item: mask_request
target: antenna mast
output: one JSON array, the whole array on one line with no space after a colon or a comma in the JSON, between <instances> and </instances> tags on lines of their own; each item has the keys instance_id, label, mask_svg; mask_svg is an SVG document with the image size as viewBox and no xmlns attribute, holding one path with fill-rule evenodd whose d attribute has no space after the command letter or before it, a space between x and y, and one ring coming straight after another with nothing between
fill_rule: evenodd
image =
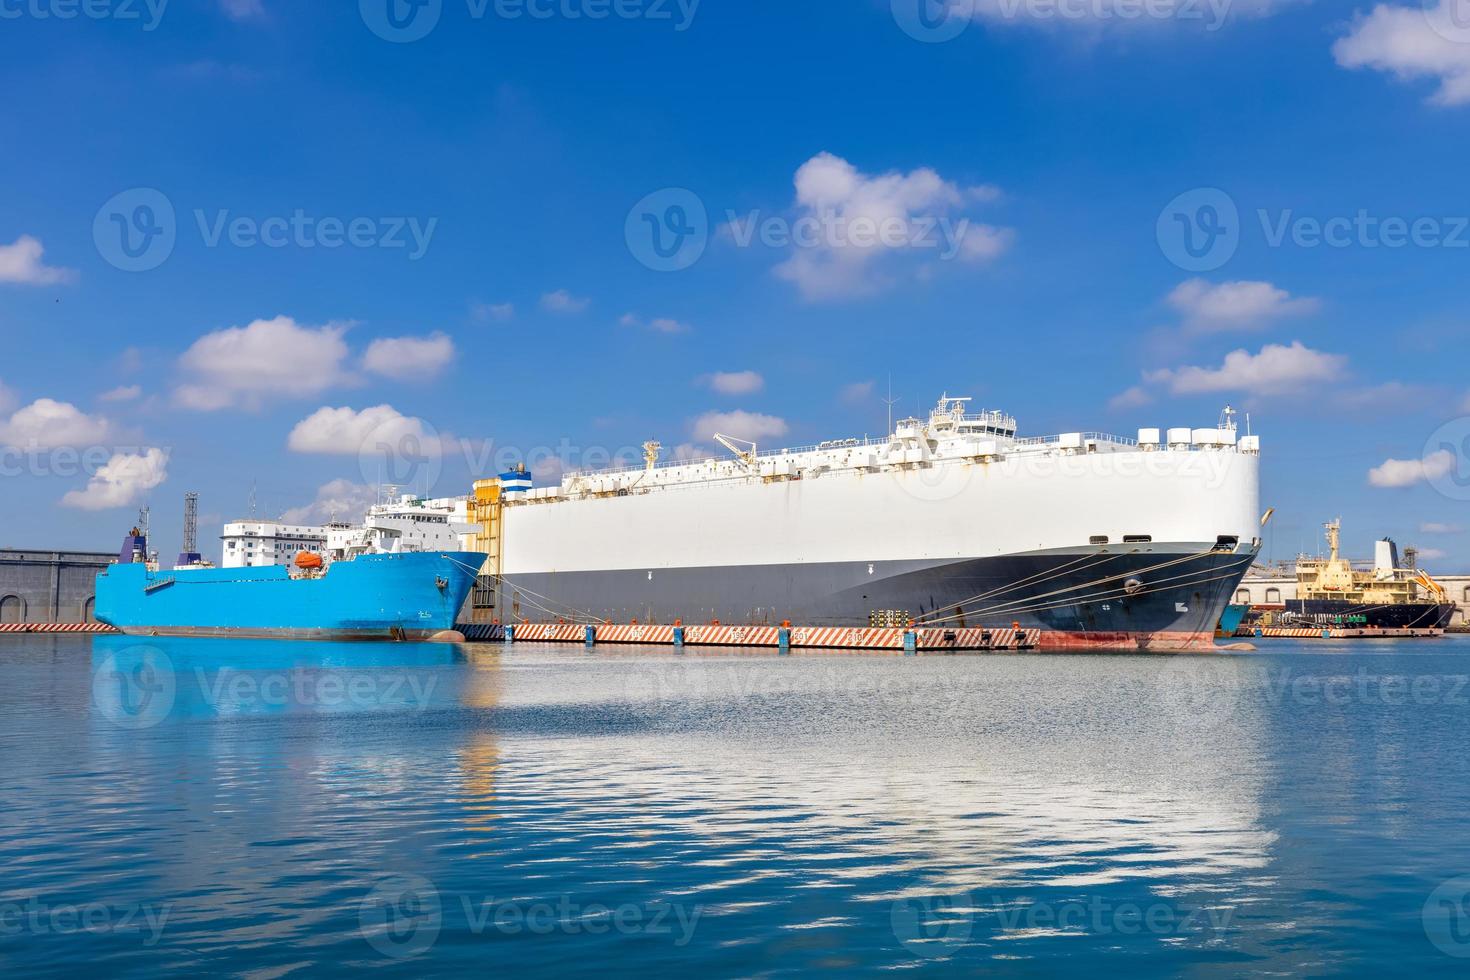
<instances>
[{"instance_id":1,"label":"antenna mast","mask_svg":"<svg viewBox=\"0 0 1470 980\"><path fill-rule=\"evenodd\" d=\"M189 491L184 494L184 509L183 552L192 553L196 552L197 530L197 505L199 493L195 491Z\"/></svg>"},{"instance_id":2,"label":"antenna mast","mask_svg":"<svg viewBox=\"0 0 1470 980\"><path fill-rule=\"evenodd\" d=\"M890 438L894 431L892 418L893 410L893 405L902 399L895 399L892 395L892 389L891 372L888 379L888 396L884 401L887 407L888 414L887 429L887 434Z\"/></svg>"}]
</instances>

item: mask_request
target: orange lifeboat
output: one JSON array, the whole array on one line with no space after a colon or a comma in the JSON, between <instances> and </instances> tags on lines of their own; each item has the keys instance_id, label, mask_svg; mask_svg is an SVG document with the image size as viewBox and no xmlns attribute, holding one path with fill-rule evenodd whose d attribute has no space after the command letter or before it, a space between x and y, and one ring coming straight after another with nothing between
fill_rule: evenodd
<instances>
[{"instance_id":1,"label":"orange lifeboat","mask_svg":"<svg viewBox=\"0 0 1470 980\"><path fill-rule=\"evenodd\" d=\"M322 558L319 554L312 552L303 550L298 552L295 557L294 563L297 568L304 569L319 569L323 567L323 562Z\"/></svg>"}]
</instances>

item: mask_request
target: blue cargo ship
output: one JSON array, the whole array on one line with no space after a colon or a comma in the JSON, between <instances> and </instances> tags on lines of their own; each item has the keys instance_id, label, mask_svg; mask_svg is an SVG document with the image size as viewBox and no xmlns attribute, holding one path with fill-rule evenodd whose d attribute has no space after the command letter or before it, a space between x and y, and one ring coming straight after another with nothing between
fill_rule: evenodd
<instances>
[{"instance_id":1,"label":"blue cargo ship","mask_svg":"<svg viewBox=\"0 0 1470 980\"><path fill-rule=\"evenodd\" d=\"M98 620L131 635L273 637L303 639L368 639L459 640L453 625L486 556L472 551L364 553L312 569L284 566L220 568L205 567L159 570L147 560L144 539L135 531L125 543L120 560L97 577L95 609Z\"/></svg>"}]
</instances>

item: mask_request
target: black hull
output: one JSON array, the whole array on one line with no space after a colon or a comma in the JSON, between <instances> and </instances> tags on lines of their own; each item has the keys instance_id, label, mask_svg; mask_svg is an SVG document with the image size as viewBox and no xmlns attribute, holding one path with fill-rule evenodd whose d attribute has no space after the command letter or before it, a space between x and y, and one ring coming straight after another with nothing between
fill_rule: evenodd
<instances>
[{"instance_id":1,"label":"black hull","mask_svg":"<svg viewBox=\"0 0 1470 980\"><path fill-rule=\"evenodd\" d=\"M1282 626L1315 626L1351 628L1416 629L1444 629L1448 627L1456 607L1452 604L1415 603L1386 605L1359 604L1340 600L1287 600L1284 613L1276 613L1276 623Z\"/></svg>"},{"instance_id":2,"label":"black hull","mask_svg":"<svg viewBox=\"0 0 1470 980\"><path fill-rule=\"evenodd\" d=\"M1216 552L1208 544L1154 544L1147 550L1097 547L1053 550L953 561L854 562L651 570L641 569L507 575L498 598L502 617L510 622L588 621L660 623L793 624L808 626L901 626L911 619L919 626L1040 628L1054 637L1071 637L1077 646L1186 648L1211 644L1218 619L1250 565L1254 551Z\"/></svg>"}]
</instances>

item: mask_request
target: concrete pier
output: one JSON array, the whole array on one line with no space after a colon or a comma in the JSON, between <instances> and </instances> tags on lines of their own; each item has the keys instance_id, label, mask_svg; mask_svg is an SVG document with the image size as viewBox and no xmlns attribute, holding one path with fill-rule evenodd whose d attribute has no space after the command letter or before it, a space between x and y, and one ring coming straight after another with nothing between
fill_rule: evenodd
<instances>
[{"instance_id":1,"label":"concrete pier","mask_svg":"<svg viewBox=\"0 0 1470 980\"><path fill-rule=\"evenodd\" d=\"M0 549L0 625L35 624L77 624L94 622L93 605L96 575L118 557L115 553L24 549Z\"/></svg>"},{"instance_id":2,"label":"concrete pier","mask_svg":"<svg viewBox=\"0 0 1470 980\"><path fill-rule=\"evenodd\" d=\"M589 647L606 644L666 645L675 648L690 646L767 647L786 653L796 649L886 650L898 653L992 650L1030 650L1040 645L1039 629L985 629L737 626L721 625L670 626L655 624L543 624L523 623L510 626L483 624L460 624L458 628L470 642L547 642L578 643Z\"/></svg>"}]
</instances>

